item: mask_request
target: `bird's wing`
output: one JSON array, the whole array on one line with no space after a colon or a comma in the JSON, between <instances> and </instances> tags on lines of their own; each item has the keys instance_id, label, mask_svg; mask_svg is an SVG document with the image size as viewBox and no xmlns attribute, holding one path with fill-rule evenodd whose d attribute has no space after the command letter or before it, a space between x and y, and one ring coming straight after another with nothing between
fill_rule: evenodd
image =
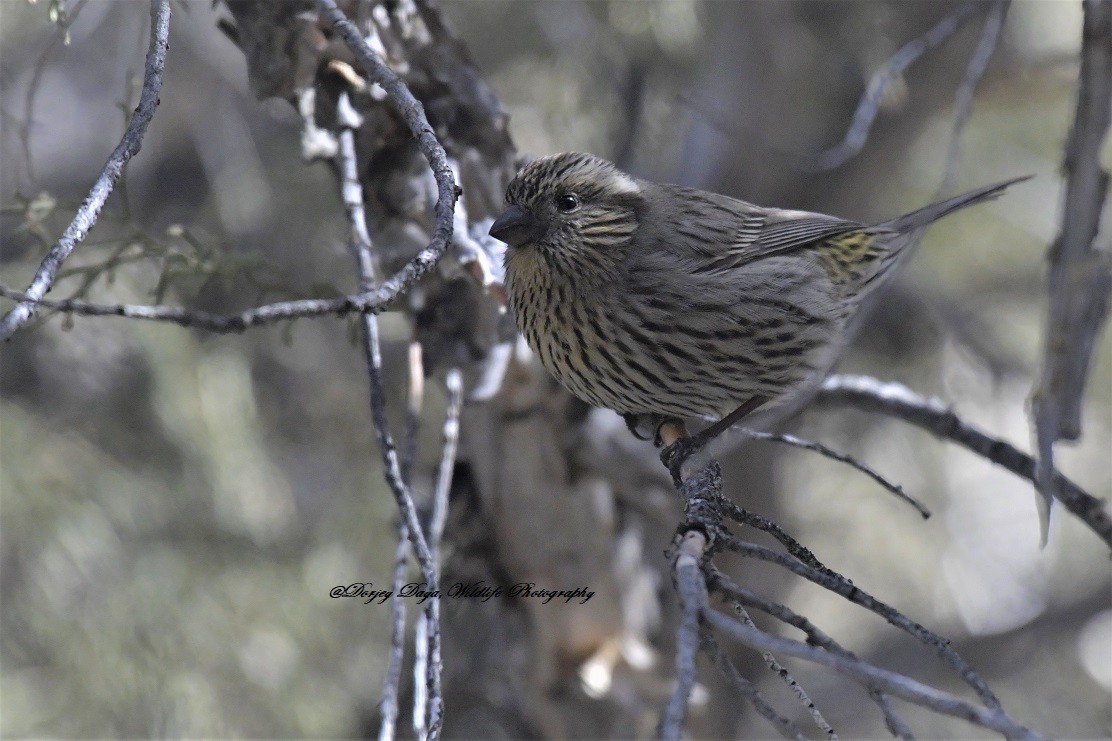
<instances>
[{"instance_id":1,"label":"bird's wing","mask_svg":"<svg viewBox=\"0 0 1112 741\"><path fill-rule=\"evenodd\" d=\"M664 233L673 233L677 238L670 246L673 251L691 260L690 267L698 273L711 273L735 269L757 260L798 250L829 237L862 229L861 224L831 216L814 213L762 207L724 196L697 190L670 186L669 202L684 204L671 214Z\"/></svg>"}]
</instances>

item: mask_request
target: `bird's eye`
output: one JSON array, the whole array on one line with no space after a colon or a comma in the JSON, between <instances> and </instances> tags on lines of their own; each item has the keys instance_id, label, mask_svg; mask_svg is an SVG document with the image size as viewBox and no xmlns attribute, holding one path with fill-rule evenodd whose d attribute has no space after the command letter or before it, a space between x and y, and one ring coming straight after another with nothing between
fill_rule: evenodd
<instances>
[{"instance_id":1,"label":"bird's eye","mask_svg":"<svg viewBox=\"0 0 1112 741\"><path fill-rule=\"evenodd\" d=\"M556 205L559 211L566 213L572 212L578 208L580 204L579 198L573 193L565 193L557 196L556 201Z\"/></svg>"}]
</instances>

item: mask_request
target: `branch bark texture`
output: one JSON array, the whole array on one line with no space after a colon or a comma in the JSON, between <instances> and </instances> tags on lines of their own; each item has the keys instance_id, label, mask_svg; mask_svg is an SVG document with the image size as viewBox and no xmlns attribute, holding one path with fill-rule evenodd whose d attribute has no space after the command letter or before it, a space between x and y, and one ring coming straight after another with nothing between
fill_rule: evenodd
<instances>
[{"instance_id":1,"label":"branch bark texture","mask_svg":"<svg viewBox=\"0 0 1112 741\"><path fill-rule=\"evenodd\" d=\"M31 319L40 306L39 301L51 288L63 263L94 227L101 211L123 171L124 166L140 149L148 127L158 106L168 48L168 38L171 13L169 0L152 0L150 12L151 16L150 41L145 63L144 78L139 103L120 142L112 153L90 191L67 228L42 261L22 300L0 320L0 340L7 340Z\"/></svg>"},{"instance_id":2,"label":"branch bark texture","mask_svg":"<svg viewBox=\"0 0 1112 741\"><path fill-rule=\"evenodd\" d=\"M1057 480L1053 460L1053 444L1059 440L1076 440L1081 436L1082 402L1096 339L1107 318L1112 280L1108 242L1102 247L1096 243L1107 193L1109 174L1101 169L1100 155L1112 116L1112 0L1085 0L1078 96L1074 123L1066 147L1063 169L1066 179L1061 231L1049 251L1048 308L1042 376L1034 393L1033 412L1038 452L1036 482L1047 503L1056 493Z\"/></svg>"}]
</instances>

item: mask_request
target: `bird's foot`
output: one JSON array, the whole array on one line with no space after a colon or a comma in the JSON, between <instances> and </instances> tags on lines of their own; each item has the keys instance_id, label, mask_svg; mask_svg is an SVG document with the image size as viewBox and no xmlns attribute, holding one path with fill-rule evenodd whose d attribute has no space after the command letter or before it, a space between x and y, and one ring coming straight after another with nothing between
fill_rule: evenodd
<instances>
[{"instance_id":1,"label":"bird's foot","mask_svg":"<svg viewBox=\"0 0 1112 741\"><path fill-rule=\"evenodd\" d=\"M670 473L674 484L678 489L682 484L682 467L691 456L699 452L705 446L705 441L696 436L679 438L661 450L660 459Z\"/></svg>"},{"instance_id":2,"label":"bird's foot","mask_svg":"<svg viewBox=\"0 0 1112 741\"><path fill-rule=\"evenodd\" d=\"M656 426L656 431L652 436L642 431L641 424L646 421L650 424L653 422L651 416L646 420L647 415L642 415L629 413L625 413L621 415L630 433L636 438L643 441L652 440L659 448L659 443L655 442L659 429L659 425Z\"/></svg>"},{"instance_id":3,"label":"bird's foot","mask_svg":"<svg viewBox=\"0 0 1112 741\"><path fill-rule=\"evenodd\" d=\"M654 444L661 448L660 459L672 476L674 485L678 487L682 484L681 470L683 465L689 457L700 450L705 443L705 439L698 435L694 437L689 436L682 421L671 419L664 419L657 425L654 437Z\"/></svg>"}]
</instances>

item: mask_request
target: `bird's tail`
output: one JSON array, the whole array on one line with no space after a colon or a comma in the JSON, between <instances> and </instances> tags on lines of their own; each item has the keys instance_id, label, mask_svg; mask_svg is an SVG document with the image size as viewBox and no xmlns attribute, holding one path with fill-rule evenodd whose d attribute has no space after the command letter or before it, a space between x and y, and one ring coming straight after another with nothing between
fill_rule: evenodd
<instances>
[{"instance_id":1,"label":"bird's tail","mask_svg":"<svg viewBox=\"0 0 1112 741\"><path fill-rule=\"evenodd\" d=\"M878 227L901 233L911 232L922 228L952 213L978 203L996 198L1007 188L1016 183L1029 179L1034 176L1026 175L991 185L985 186L933 204L883 223Z\"/></svg>"}]
</instances>

